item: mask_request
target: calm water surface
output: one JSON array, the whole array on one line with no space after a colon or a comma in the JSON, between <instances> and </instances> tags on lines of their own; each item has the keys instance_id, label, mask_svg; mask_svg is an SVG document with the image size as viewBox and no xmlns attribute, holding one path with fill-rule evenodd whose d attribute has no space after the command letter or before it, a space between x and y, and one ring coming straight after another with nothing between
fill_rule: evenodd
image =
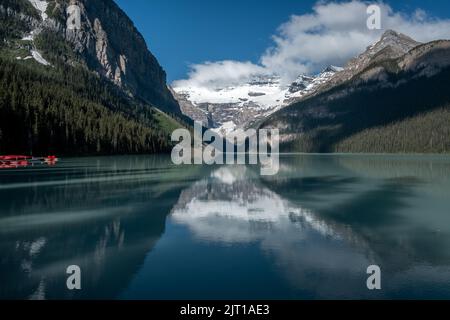
<instances>
[{"instance_id":1,"label":"calm water surface","mask_svg":"<svg viewBox=\"0 0 450 320\"><path fill-rule=\"evenodd\" d=\"M260 177L258 168L241 166L204 167L200 166L175 167L167 156L145 156L66 159L53 168L34 168L0 171L0 298L19 299L295 299L450 298L450 156L362 156L298 155L282 157L280 173L274 177ZM77 264L82 269L82 291L73 292L66 290L66 267ZM372 292L366 288L366 268L374 263L382 268L382 291Z\"/></svg>"}]
</instances>

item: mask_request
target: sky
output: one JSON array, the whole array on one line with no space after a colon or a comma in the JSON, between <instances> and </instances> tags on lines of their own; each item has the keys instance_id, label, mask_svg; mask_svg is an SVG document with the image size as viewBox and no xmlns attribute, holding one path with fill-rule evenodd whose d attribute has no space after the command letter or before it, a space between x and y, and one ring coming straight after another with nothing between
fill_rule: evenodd
<instances>
[{"instance_id":1,"label":"sky","mask_svg":"<svg viewBox=\"0 0 450 320\"><path fill-rule=\"evenodd\" d=\"M290 81L301 73L313 74L330 64L341 65L379 38L385 29L394 29L404 33L420 41L429 41L442 38L450 39L450 1L442 0L369 1L355 0L349 1L257 0L115 0L133 21L146 40L149 48L166 71L168 76L168 82L177 85L216 86L234 83L258 74L276 73ZM382 10L382 30L369 30L366 25L367 15L366 11L368 4L378 4Z\"/></svg>"}]
</instances>

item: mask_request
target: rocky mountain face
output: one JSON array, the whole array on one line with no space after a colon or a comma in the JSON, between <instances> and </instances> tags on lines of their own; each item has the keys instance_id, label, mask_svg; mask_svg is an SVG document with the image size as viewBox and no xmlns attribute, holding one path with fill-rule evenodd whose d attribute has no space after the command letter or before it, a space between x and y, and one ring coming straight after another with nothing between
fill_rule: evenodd
<instances>
[{"instance_id":1,"label":"rocky mountain face","mask_svg":"<svg viewBox=\"0 0 450 320\"><path fill-rule=\"evenodd\" d=\"M349 80L369 66L371 64L388 59L394 59L402 56L412 49L419 45L420 43L405 35L392 30L387 30L382 36L380 40L367 48L367 50L358 56L350 60L345 67L326 82L319 86L317 91L320 92Z\"/></svg>"},{"instance_id":2,"label":"rocky mountain face","mask_svg":"<svg viewBox=\"0 0 450 320\"><path fill-rule=\"evenodd\" d=\"M294 94L285 101L285 106L301 100L309 96L317 93L332 79L338 75L346 69L334 66L330 66L325 69L317 76L309 76L301 75L290 85L289 91Z\"/></svg>"},{"instance_id":3,"label":"rocky mountain face","mask_svg":"<svg viewBox=\"0 0 450 320\"><path fill-rule=\"evenodd\" d=\"M72 65L79 62L91 70L112 82L129 95L143 100L167 112L181 114L179 106L168 89L166 83L166 74L156 59L148 49L144 39L124 12L111 0L17 0L21 6L12 5L10 0L1 0L0 9L22 22L25 27L22 31L22 48L29 48L29 54L16 57L20 59L28 59L33 58L41 64L50 65L55 58ZM76 5L80 10L80 16L81 28L67 28L67 21L68 17L67 8L72 5Z\"/></svg>"},{"instance_id":4,"label":"rocky mountain face","mask_svg":"<svg viewBox=\"0 0 450 320\"><path fill-rule=\"evenodd\" d=\"M112 0L0 0L0 93L0 152L7 154L27 154L40 156L51 154L62 156L157 153L170 151L173 146L170 137L173 130L186 125L185 119L166 84L166 75L154 56L148 51L145 41L128 18Z\"/></svg>"},{"instance_id":5,"label":"rocky mountain face","mask_svg":"<svg viewBox=\"0 0 450 320\"><path fill-rule=\"evenodd\" d=\"M184 86L176 86L172 89L181 107L183 113L198 122L223 134L239 129L250 127L278 110L307 95L314 93L318 87L325 83L333 76L342 69L338 67L330 66L318 75L312 76L301 75L293 82L285 85L278 75L265 75L257 76L244 83L232 86L212 88Z\"/></svg>"},{"instance_id":6,"label":"rocky mountain face","mask_svg":"<svg viewBox=\"0 0 450 320\"><path fill-rule=\"evenodd\" d=\"M202 124L205 127L209 128L214 127L214 123L209 112L199 107L189 100L189 95L184 93L177 93L173 88L169 86L169 89L172 93L175 98L178 102L182 113L191 119Z\"/></svg>"},{"instance_id":7,"label":"rocky mountain face","mask_svg":"<svg viewBox=\"0 0 450 320\"><path fill-rule=\"evenodd\" d=\"M450 41L444 40L421 44L404 35L388 30L378 42L368 48L365 52L349 62L345 69L337 73L313 94L277 112L264 121L262 128L277 127L281 132L282 151L319 152L450 152L450 145L448 121L450 120L450 94L447 87L450 80Z\"/></svg>"}]
</instances>

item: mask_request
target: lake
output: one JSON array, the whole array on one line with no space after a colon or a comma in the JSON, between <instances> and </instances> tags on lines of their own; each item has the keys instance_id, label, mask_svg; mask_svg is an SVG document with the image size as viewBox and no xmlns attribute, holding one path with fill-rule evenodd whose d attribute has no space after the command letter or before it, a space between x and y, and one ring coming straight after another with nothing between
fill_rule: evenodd
<instances>
[{"instance_id":1,"label":"lake","mask_svg":"<svg viewBox=\"0 0 450 320\"><path fill-rule=\"evenodd\" d=\"M174 166L168 156L132 156L64 159L54 167L36 167L0 171L0 298L5 299L364 299L450 299L450 156L330 155L290 155L281 157L279 174L272 177L259 176L259 168L252 166ZM80 266L82 290L69 291L66 286L66 268L71 265ZM381 290L368 290L366 283L370 264L381 267Z\"/></svg>"}]
</instances>

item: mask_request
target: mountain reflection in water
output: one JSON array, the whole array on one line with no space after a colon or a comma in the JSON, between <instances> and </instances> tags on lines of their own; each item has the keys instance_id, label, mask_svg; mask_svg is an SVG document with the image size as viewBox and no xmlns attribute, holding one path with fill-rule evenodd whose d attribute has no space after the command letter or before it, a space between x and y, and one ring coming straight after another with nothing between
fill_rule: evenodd
<instances>
[{"instance_id":1,"label":"mountain reflection in water","mask_svg":"<svg viewBox=\"0 0 450 320\"><path fill-rule=\"evenodd\" d=\"M450 158L429 156L361 156L297 155L282 157L279 175L272 177L261 177L257 167L235 166L207 167L198 166L176 167L164 156L89 158L64 160L58 167L0 172L0 282L0 297L16 299L94 299L98 298L143 299L309 299L332 298L358 299L385 298L450 298L450 198ZM72 264L79 265L82 271L82 291L67 291L65 267ZM382 268L382 290L375 292L366 289L366 268L373 263Z\"/></svg>"}]
</instances>

